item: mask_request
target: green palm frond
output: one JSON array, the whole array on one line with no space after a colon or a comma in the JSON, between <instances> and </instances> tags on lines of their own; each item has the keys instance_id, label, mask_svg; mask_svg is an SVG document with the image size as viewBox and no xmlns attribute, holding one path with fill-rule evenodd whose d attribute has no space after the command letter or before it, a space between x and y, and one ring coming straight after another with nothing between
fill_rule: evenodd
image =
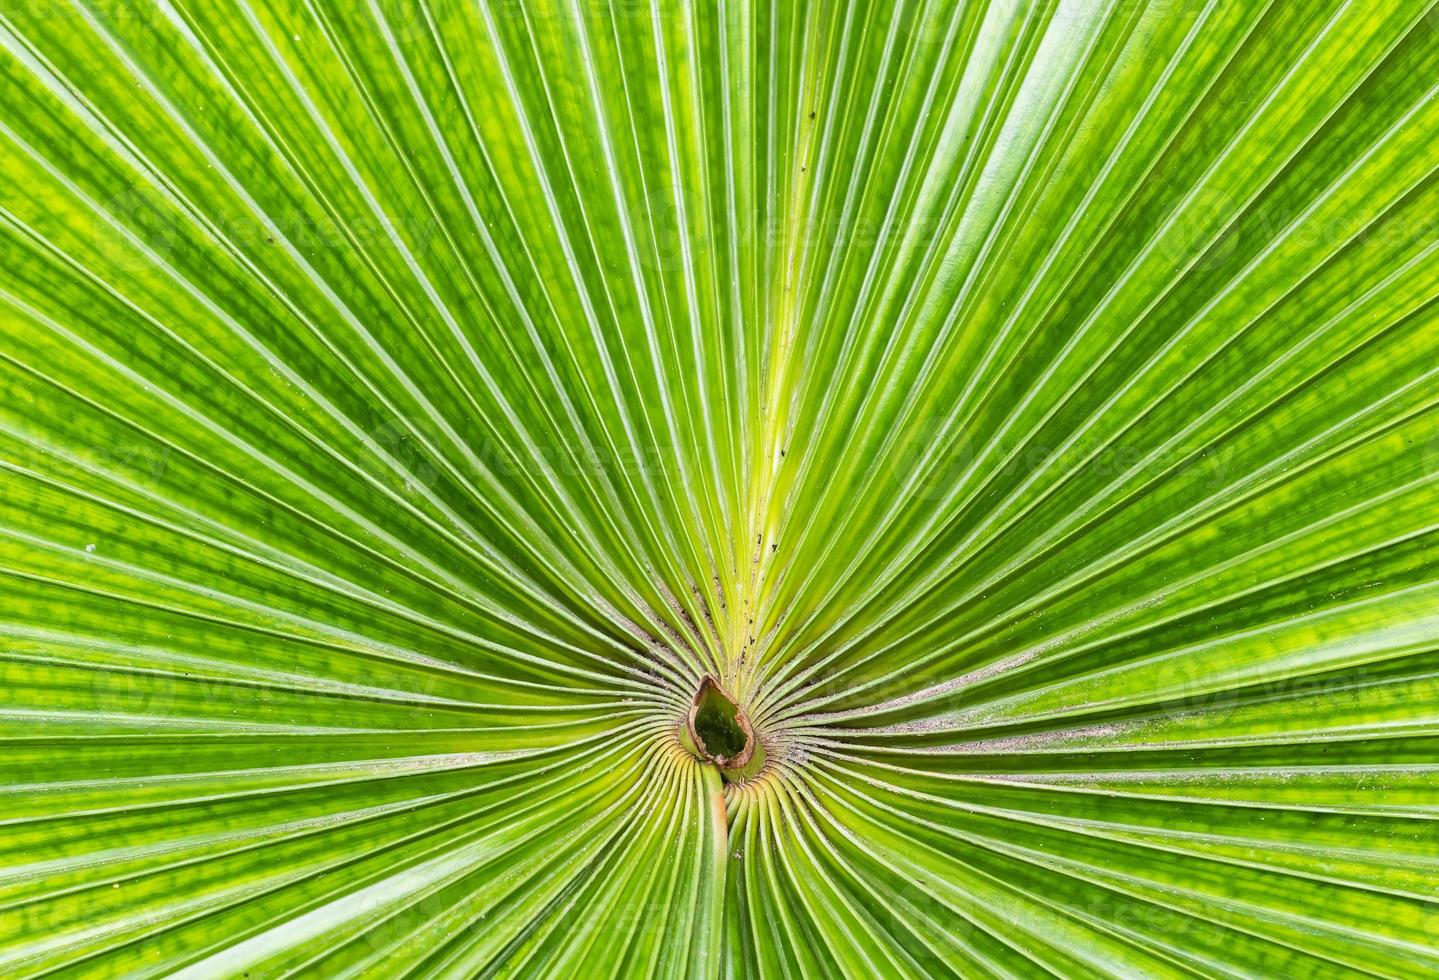
<instances>
[{"instance_id":1,"label":"green palm frond","mask_svg":"<svg viewBox=\"0 0 1439 980\"><path fill-rule=\"evenodd\" d=\"M12 0L0 14L0 976L340 977L1429 976L1439 970L1439 14L1429 0L896 0L840 3L685 0Z\"/></svg>"}]
</instances>

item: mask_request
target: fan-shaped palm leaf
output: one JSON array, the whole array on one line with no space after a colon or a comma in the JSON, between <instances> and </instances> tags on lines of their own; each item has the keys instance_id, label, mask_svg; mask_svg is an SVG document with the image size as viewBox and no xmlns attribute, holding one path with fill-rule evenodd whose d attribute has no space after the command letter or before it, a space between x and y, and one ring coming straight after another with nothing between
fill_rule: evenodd
<instances>
[{"instance_id":1,"label":"fan-shaped palm leaf","mask_svg":"<svg viewBox=\"0 0 1439 980\"><path fill-rule=\"evenodd\" d=\"M685 0L21 0L0 6L0 966L4 976L642 976L1425 975L1439 969L1439 573L1439 260L1439 19L1428 0L906 0L842 3Z\"/></svg>"}]
</instances>

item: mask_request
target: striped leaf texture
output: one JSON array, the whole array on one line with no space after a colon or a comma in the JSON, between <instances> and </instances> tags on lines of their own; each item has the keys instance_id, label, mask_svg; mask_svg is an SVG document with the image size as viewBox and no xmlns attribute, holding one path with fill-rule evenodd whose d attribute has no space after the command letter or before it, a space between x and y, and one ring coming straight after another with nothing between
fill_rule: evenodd
<instances>
[{"instance_id":1,"label":"striped leaf texture","mask_svg":"<svg viewBox=\"0 0 1439 980\"><path fill-rule=\"evenodd\" d=\"M1439 968L1439 9L1426 0L7 0L0 2L0 975L7 977L1423 977Z\"/></svg>"}]
</instances>

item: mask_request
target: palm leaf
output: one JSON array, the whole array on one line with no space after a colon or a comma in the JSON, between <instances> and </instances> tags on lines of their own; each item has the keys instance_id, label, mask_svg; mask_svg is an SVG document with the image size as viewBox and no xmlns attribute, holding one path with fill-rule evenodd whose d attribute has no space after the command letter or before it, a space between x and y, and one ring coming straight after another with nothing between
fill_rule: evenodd
<instances>
[{"instance_id":1,"label":"palm leaf","mask_svg":"<svg viewBox=\"0 0 1439 980\"><path fill-rule=\"evenodd\" d=\"M0 11L0 972L7 976L448 976L1425 975L1439 969L1439 573L1439 306L1439 15L1427 0L754 3L747 0L38 1Z\"/></svg>"}]
</instances>

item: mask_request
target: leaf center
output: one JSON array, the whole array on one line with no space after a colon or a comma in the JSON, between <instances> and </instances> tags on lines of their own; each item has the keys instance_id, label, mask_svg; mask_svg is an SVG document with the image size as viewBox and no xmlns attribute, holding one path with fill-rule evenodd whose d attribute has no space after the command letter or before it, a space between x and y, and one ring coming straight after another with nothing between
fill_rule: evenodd
<instances>
[{"instance_id":1,"label":"leaf center","mask_svg":"<svg viewBox=\"0 0 1439 980\"><path fill-rule=\"evenodd\" d=\"M689 733L701 757L727 769L743 767L753 755L755 740L753 730L745 713L723 689L713 677L707 675L702 680L692 702L687 721Z\"/></svg>"}]
</instances>

